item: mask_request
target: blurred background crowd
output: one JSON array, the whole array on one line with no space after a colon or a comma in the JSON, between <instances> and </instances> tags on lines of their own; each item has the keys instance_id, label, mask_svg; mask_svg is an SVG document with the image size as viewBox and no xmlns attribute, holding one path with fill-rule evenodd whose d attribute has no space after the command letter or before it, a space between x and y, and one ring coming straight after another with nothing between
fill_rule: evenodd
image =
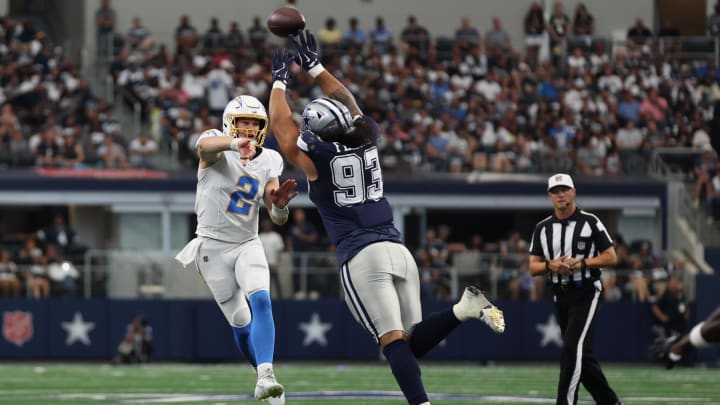
<instances>
[{"instance_id":1,"label":"blurred background crowd","mask_svg":"<svg viewBox=\"0 0 720 405\"><path fill-rule=\"evenodd\" d=\"M317 33L323 64L348 86L364 111L379 122L381 156L386 173L424 172L473 173L548 173L561 171L586 176L646 176L659 152L682 151L676 161L692 190L695 203L705 209L709 221L720 220L720 136L720 76L713 49L680 40L683 34L667 19L655 31L638 17L620 42L596 36L593 10L582 4L568 10L559 0L546 10L537 2L522 16L525 34L522 46L514 46L499 17L478 21L462 17L453 37L432 35L414 15L408 15L405 26L386 26L382 15L369 22L352 17L328 18ZM0 164L1 168L194 170L198 161L192 147L202 131L219 127L223 108L234 95L250 94L266 102L270 91L270 55L278 41L271 41L263 19L258 16L250 27L212 17L205 32L197 29L191 16L178 14L174 47L156 42L152 30L172 27L145 27L141 16L134 16L130 31L118 32L111 0L101 0L95 15L99 64L105 69L113 97L98 97L79 64L29 19L0 18ZM502 239L486 241L480 233L467 240L454 240L452 229L446 225L430 228L415 252L423 273L423 292L426 297L449 298L451 277L492 278L497 295L515 299L539 299L545 294L541 279L533 280L527 272L527 243L519 232L511 230ZM50 239L47 227L66 227L67 216L60 214L34 232L21 234L7 232L0 258L2 294L38 296L76 293L71 269L50 279L48 265L81 260L83 249L72 244L72 231L64 233L65 242ZM656 251L647 241L625 241L617 234L618 271L605 271L606 298L646 301L662 293L667 275L686 266L683 261ZM298 213L287 228L265 231L281 233L278 252L328 252L333 250L322 233L322 227ZM319 93L308 76L297 70L288 95L296 115ZM338 287L325 279L307 281L301 295L336 296ZM720 6L708 21L708 39L720 32ZM471 275L449 271L464 260L475 270ZM130 130L121 123L128 110L140 125ZM333 263L314 263L308 255L303 263L334 272ZM297 276L294 287L285 286L284 297L297 296ZM271 132L265 146L278 147Z\"/></svg>"}]
</instances>

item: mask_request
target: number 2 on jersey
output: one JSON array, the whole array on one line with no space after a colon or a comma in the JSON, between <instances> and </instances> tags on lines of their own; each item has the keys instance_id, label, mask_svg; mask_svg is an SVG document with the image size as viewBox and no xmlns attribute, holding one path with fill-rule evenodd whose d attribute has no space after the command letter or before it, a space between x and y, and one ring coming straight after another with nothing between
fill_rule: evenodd
<instances>
[{"instance_id":1,"label":"number 2 on jersey","mask_svg":"<svg viewBox=\"0 0 720 405\"><path fill-rule=\"evenodd\" d=\"M365 151L363 158L355 154L340 155L334 158L331 162L331 169L334 185L338 188L334 192L334 200L337 206L347 206L359 204L369 199L376 200L383 197L383 184L378 152L377 147L373 147ZM365 184L366 178L365 172L369 172L370 183L366 188Z\"/></svg>"},{"instance_id":2,"label":"number 2 on jersey","mask_svg":"<svg viewBox=\"0 0 720 405\"><path fill-rule=\"evenodd\" d=\"M258 180L251 177L243 176L238 181L236 186L240 189L230 194L230 203L227 210L233 213L243 215L247 215L250 211L252 205L252 201L255 197L258 191Z\"/></svg>"}]
</instances>

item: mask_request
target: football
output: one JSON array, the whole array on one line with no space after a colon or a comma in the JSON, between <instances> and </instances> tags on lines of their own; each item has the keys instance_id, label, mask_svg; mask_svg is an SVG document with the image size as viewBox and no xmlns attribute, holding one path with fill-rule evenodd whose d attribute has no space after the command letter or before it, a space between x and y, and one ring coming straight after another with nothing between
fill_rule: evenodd
<instances>
[{"instance_id":1,"label":"football","mask_svg":"<svg viewBox=\"0 0 720 405\"><path fill-rule=\"evenodd\" d=\"M295 7L284 6L275 10L268 18L267 25L270 31L277 36L284 37L298 33L305 28L305 18Z\"/></svg>"}]
</instances>

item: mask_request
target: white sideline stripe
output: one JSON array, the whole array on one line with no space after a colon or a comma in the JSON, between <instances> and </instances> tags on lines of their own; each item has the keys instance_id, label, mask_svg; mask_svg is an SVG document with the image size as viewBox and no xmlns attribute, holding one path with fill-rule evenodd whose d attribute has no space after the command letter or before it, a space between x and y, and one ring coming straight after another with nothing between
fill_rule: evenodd
<instances>
[{"instance_id":1,"label":"white sideline stripe","mask_svg":"<svg viewBox=\"0 0 720 405\"><path fill-rule=\"evenodd\" d=\"M184 393L173 394L161 393L110 393L98 392L94 393L42 394L28 390L0 390L0 394L7 393L24 395L24 399L33 398L58 398L67 400L76 399L85 399L104 402L139 403L174 403L208 401L221 401L254 400L253 395L245 394L216 394L212 395ZM295 401L306 401L336 399L403 399L403 394L398 391L314 391L310 392L302 392L286 393L286 398ZM463 394L429 393L430 400L447 400L466 401L474 403L481 402L516 402L546 404L555 404L555 398L505 395L481 395ZM623 397L622 401L648 403L710 403L718 398L696 397ZM581 403L594 403L590 397L577 401Z\"/></svg>"}]
</instances>

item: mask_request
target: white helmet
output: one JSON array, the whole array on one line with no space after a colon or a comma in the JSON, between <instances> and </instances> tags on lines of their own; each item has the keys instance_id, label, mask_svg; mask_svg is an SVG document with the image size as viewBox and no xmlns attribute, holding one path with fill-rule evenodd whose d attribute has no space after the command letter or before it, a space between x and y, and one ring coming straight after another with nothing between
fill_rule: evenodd
<instances>
[{"instance_id":1,"label":"white helmet","mask_svg":"<svg viewBox=\"0 0 720 405\"><path fill-rule=\"evenodd\" d=\"M265 107L257 98L246 95L242 95L231 100L224 109L222 122L223 126L223 134L227 136L236 137L244 136L251 139L251 135L254 131L254 138L256 142L256 146L262 146L268 127L268 118ZM253 119L261 121L259 130L254 130L246 128L240 128L236 126L237 119Z\"/></svg>"},{"instance_id":2,"label":"white helmet","mask_svg":"<svg viewBox=\"0 0 720 405\"><path fill-rule=\"evenodd\" d=\"M313 132L325 140L334 140L339 137L346 134L353 124L353 119L347 107L342 103L336 100L326 97L321 97L310 102L305 108L302 114L302 130L308 130Z\"/></svg>"}]
</instances>

